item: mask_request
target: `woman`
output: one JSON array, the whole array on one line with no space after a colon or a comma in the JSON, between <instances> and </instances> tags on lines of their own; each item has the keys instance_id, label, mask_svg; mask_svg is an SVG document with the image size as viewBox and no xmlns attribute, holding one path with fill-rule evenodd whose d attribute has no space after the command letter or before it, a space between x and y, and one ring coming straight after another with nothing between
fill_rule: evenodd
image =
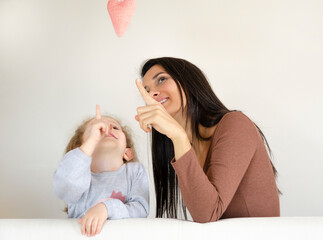
<instances>
[{"instance_id":1,"label":"woman","mask_svg":"<svg viewBox=\"0 0 323 240\"><path fill-rule=\"evenodd\" d=\"M180 204L186 220L186 206L194 221L202 223L216 221L222 218L280 216L280 211L278 191L275 180L276 171L268 155L265 144L270 152L268 144L260 129L246 116L241 112L228 110L216 96L201 70L191 63L182 59L166 57L148 60L142 68L142 83L136 80L137 86L147 105L136 109L138 114L135 118L145 132L152 132L152 155L157 207L156 217L165 217L177 218ZM178 188L179 186L183 201L180 201ZM148 126L152 125L152 131Z\"/></svg>"}]
</instances>

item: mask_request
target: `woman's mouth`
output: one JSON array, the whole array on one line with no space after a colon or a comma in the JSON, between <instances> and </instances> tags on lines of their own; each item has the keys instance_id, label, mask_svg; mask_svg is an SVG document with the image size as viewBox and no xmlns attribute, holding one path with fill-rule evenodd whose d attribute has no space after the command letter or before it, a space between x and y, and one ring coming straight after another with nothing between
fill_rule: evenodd
<instances>
[{"instance_id":1,"label":"woman's mouth","mask_svg":"<svg viewBox=\"0 0 323 240\"><path fill-rule=\"evenodd\" d=\"M168 99L169 98L164 98L160 100L159 99L159 103L164 104Z\"/></svg>"}]
</instances>

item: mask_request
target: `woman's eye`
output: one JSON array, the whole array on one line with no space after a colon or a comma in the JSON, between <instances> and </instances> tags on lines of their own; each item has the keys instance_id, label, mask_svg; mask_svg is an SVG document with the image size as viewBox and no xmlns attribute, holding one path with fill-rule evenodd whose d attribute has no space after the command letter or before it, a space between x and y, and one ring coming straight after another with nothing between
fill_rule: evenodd
<instances>
[{"instance_id":1,"label":"woman's eye","mask_svg":"<svg viewBox=\"0 0 323 240\"><path fill-rule=\"evenodd\" d=\"M119 128L115 126L114 125L113 129L119 130Z\"/></svg>"},{"instance_id":2,"label":"woman's eye","mask_svg":"<svg viewBox=\"0 0 323 240\"><path fill-rule=\"evenodd\" d=\"M158 79L158 84L159 84L166 80L166 78L164 77L162 77Z\"/></svg>"}]
</instances>

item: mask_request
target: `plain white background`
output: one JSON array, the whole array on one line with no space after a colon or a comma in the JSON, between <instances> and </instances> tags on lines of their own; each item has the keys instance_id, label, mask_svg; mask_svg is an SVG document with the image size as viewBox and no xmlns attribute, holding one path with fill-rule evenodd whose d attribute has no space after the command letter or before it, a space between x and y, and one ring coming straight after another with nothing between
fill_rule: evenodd
<instances>
[{"instance_id":1,"label":"plain white background","mask_svg":"<svg viewBox=\"0 0 323 240\"><path fill-rule=\"evenodd\" d=\"M52 194L52 176L64 152L65 147L74 130L84 118L95 114L95 104L99 103L104 113L116 115L133 129L140 161L144 164L152 181L151 165L149 161L149 138L139 127L134 118L137 106L142 106L143 102L134 82L139 75L141 65L148 58L167 56L184 58L194 63L204 71L218 97L231 109L239 109L249 116L264 132L274 153L274 163L279 172L278 185L283 194L281 198L281 216L323 216L323 162L322 155L323 113L322 109L323 99L322 69L323 57L323 2L319 0L249 0L245 1L233 0L172 0L137 0L137 7L128 30L121 39L116 36L106 8L107 0L88 1L10 0L0 0L0 192L0 218L64 218L64 203ZM153 184L151 180L151 210L150 217L154 217L155 205Z\"/></svg>"}]
</instances>

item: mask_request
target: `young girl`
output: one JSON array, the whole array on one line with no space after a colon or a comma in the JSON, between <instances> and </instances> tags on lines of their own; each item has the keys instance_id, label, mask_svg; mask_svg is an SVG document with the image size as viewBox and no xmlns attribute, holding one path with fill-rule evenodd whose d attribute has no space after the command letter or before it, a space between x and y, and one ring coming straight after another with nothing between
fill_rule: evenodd
<instances>
[{"instance_id":1,"label":"young girl","mask_svg":"<svg viewBox=\"0 0 323 240\"><path fill-rule=\"evenodd\" d=\"M53 178L53 190L56 196L64 201L68 204L68 218L80 218L81 229L82 235L93 236L101 231L102 226L106 219L137 218L147 217L149 210L149 186L146 173L143 166L138 162L134 162L136 159L132 141L125 128L121 126L115 119L107 116L101 116L100 111L100 107L97 105L96 117L85 122L76 130L66 149L67 152L59 164Z\"/></svg>"}]
</instances>

